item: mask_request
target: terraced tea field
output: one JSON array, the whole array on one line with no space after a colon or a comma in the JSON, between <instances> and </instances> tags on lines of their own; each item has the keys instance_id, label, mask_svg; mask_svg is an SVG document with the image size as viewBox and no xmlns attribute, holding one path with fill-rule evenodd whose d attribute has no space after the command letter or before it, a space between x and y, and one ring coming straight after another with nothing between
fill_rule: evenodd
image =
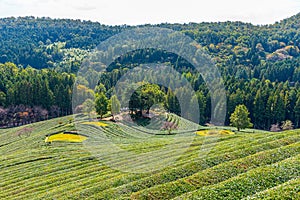
<instances>
[{"instance_id":1,"label":"terraced tea field","mask_svg":"<svg viewBox=\"0 0 300 200\"><path fill-rule=\"evenodd\" d=\"M300 130L275 133L258 131L236 132L232 134L222 134L203 136L191 131L183 131L193 125L185 120L181 120L180 128L170 135L164 134L158 130L113 123L109 122L95 123L78 123L76 127L70 122L70 116L38 123L27 126L33 129L31 133L18 136L16 133L24 127L0 130L0 199L300 199ZM72 131L76 128L89 137L84 143L61 142L44 143L47 134L63 131ZM113 142L114 148L110 145L107 141Z\"/></svg>"}]
</instances>

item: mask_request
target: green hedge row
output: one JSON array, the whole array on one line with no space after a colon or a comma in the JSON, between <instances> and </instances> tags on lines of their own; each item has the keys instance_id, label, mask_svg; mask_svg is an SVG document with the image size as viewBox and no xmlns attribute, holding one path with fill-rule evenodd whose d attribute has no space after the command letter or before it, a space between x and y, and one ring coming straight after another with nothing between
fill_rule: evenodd
<instances>
[{"instance_id":1,"label":"green hedge row","mask_svg":"<svg viewBox=\"0 0 300 200\"><path fill-rule=\"evenodd\" d=\"M229 162L226 162L216 166L200 172L188 177L172 182L161 185L156 186L152 188L137 192L137 193L132 195L132 198L137 199L147 199L150 194L157 199L170 199L180 195L200 188L204 186L215 184L226 180L238 175L246 172L254 168L271 164L285 159L296 155L300 152L300 143L290 145L286 146L275 149L262 152L240 159Z\"/></svg>"},{"instance_id":2,"label":"green hedge row","mask_svg":"<svg viewBox=\"0 0 300 200\"><path fill-rule=\"evenodd\" d=\"M276 186L293 179L300 177L300 155L297 156L293 157L271 165L257 168L228 180L215 185L210 186L201 188L195 191L181 196L175 199L239 199L244 198L248 196L256 193Z\"/></svg>"},{"instance_id":3,"label":"green hedge row","mask_svg":"<svg viewBox=\"0 0 300 200\"><path fill-rule=\"evenodd\" d=\"M288 143L292 143L300 140L300 137L292 137L288 139L287 138L280 140L273 141L269 143L265 143L258 146L249 146L248 149L243 150L243 149L223 155L223 154L209 158L208 157L204 164L203 160L198 162L193 162L191 159L191 162L184 165L181 165L175 168L173 167L165 169L163 172L152 175L143 179L138 180L119 187L109 189L105 191L102 191L95 195L99 195L104 198L116 198L122 195L127 196L133 192L135 192L158 185L162 184L179 179L185 177L190 176L204 169L206 169L227 161L233 160L244 157L248 155L254 154L258 151L262 151L267 150L271 148L275 148L279 147Z\"/></svg>"},{"instance_id":4,"label":"green hedge row","mask_svg":"<svg viewBox=\"0 0 300 200\"><path fill-rule=\"evenodd\" d=\"M265 199L265 200L284 199L300 199L300 178L296 178L278 186L271 188L261 192L255 194L255 195L244 198L244 200Z\"/></svg>"}]
</instances>

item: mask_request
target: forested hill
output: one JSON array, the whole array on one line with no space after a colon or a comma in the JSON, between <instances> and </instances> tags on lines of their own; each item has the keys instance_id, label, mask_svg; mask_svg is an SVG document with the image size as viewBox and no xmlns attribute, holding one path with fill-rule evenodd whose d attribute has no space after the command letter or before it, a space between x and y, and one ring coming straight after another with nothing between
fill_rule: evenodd
<instances>
[{"instance_id":1,"label":"forested hill","mask_svg":"<svg viewBox=\"0 0 300 200\"><path fill-rule=\"evenodd\" d=\"M21 64L25 66L29 65L39 69L49 67L51 66L51 62L61 60L62 55L58 52L48 50L48 52L44 51L46 46L58 42L65 42L64 48L77 48L90 49L94 48L96 44L119 32L124 28L120 27L114 27L106 26L88 21L64 19L37 18L31 17L23 17L15 18L8 18L0 19L0 42L1 46L0 55L1 55L0 62L13 62L17 64Z\"/></svg>"},{"instance_id":2,"label":"forested hill","mask_svg":"<svg viewBox=\"0 0 300 200\"><path fill-rule=\"evenodd\" d=\"M64 115L72 114L72 91L76 73L87 54L100 43L110 37L123 31L135 28L131 26L107 26L96 22L76 20L26 17L0 19L0 64L0 93L0 126L10 124L28 123L42 119ZM248 23L236 22L202 23L174 24L143 25L139 27L162 27L180 31L198 42L214 59L224 78L228 101L226 124L229 125L229 116L238 104L245 104L249 110L251 119L255 128L269 129L272 124L280 123L284 120L291 120L296 128L300 126L300 33L300 14L270 25L256 26ZM200 118L202 124L210 121L210 95L199 74L191 74L187 72L189 65L186 61L166 52L149 49L128 54L117 60L111 66L113 70L109 72L101 79L107 91L106 97L110 98L109 91L124 72L124 69L135 66L145 59L148 63L157 62L169 62L176 65L181 73L191 82L194 90L198 92L202 111ZM94 88L90 88L86 81L81 79L80 85L75 89L82 91L82 94L92 97ZM168 108L169 112L178 108Z\"/></svg>"},{"instance_id":3,"label":"forested hill","mask_svg":"<svg viewBox=\"0 0 300 200\"><path fill-rule=\"evenodd\" d=\"M61 49L81 48L85 50L92 49L102 41L124 30L132 28L128 26L106 26L96 22L66 19L35 18L33 17L20 17L18 18L8 18L0 19L0 63L11 62L25 66L29 65L38 69L52 67L57 63L62 62L63 56ZM255 26L247 23L237 22L210 23L168 24L161 24L156 26L168 28L175 30L181 31L194 39L206 48L210 52L221 59L225 59L236 64L246 66L255 66L259 64L259 59L275 61L299 56L300 35L298 30L300 19L299 14L273 25L259 26ZM59 42L63 44L60 45L53 45Z\"/></svg>"}]
</instances>

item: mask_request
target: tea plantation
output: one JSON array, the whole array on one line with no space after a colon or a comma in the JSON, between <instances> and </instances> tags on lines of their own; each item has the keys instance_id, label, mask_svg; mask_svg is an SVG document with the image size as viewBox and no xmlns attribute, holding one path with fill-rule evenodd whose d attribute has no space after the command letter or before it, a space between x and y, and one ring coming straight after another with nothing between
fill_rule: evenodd
<instances>
[{"instance_id":1,"label":"tea plantation","mask_svg":"<svg viewBox=\"0 0 300 200\"><path fill-rule=\"evenodd\" d=\"M78 120L75 127L71 117L64 117L25 126L27 131L17 135L24 127L0 130L0 199L300 199L300 131L296 130L284 132L265 132L253 130L247 130L230 134L214 134L206 136L196 134L196 131L184 131L185 128L190 130L192 123L186 120L180 120L180 128L171 134L158 130L122 123L105 122L97 123L82 123ZM90 138L85 141L77 143L63 141L45 143L46 136L53 133L78 130ZM114 151L108 141L112 143L117 147ZM91 139L99 142L88 143ZM173 117L170 121L176 121ZM161 167L165 161L165 166ZM171 148L163 148L167 146Z\"/></svg>"}]
</instances>

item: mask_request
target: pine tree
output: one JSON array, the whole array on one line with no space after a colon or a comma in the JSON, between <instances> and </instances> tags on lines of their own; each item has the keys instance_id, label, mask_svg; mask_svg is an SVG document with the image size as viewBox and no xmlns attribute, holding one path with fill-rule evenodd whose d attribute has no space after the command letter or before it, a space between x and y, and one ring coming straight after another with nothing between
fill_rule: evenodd
<instances>
[{"instance_id":1,"label":"pine tree","mask_svg":"<svg viewBox=\"0 0 300 200\"><path fill-rule=\"evenodd\" d=\"M286 93L285 98L286 117L286 118L291 120L291 121L295 122L295 116L294 109L297 99L297 92L293 89L291 90L290 91Z\"/></svg>"},{"instance_id":2,"label":"pine tree","mask_svg":"<svg viewBox=\"0 0 300 200\"><path fill-rule=\"evenodd\" d=\"M196 91L197 100L198 98L199 112L199 121L201 125L204 125L206 121L205 108L206 110L206 98L203 93L204 92L199 91L197 93Z\"/></svg>"},{"instance_id":3,"label":"pine tree","mask_svg":"<svg viewBox=\"0 0 300 200\"><path fill-rule=\"evenodd\" d=\"M188 114L187 119L194 122L195 123L200 123L200 118L199 114L201 114L197 111L201 111L195 107L199 107L197 95L194 95L191 100L189 104Z\"/></svg>"},{"instance_id":4,"label":"pine tree","mask_svg":"<svg viewBox=\"0 0 300 200\"><path fill-rule=\"evenodd\" d=\"M253 116L254 116L255 128L265 128L265 121L266 115L265 117L266 111L266 103L263 95L262 94L261 90L258 90L258 91L255 97L254 101Z\"/></svg>"},{"instance_id":5,"label":"pine tree","mask_svg":"<svg viewBox=\"0 0 300 200\"><path fill-rule=\"evenodd\" d=\"M274 104L273 111L274 121L275 123L279 123L285 119L285 107L284 98L282 93L278 94L279 93L275 93L274 100Z\"/></svg>"},{"instance_id":6,"label":"pine tree","mask_svg":"<svg viewBox=\"0 0 300 200\"><path fill-rule=\"evenodd\" d=\"M295 118L295 122L296 128L298 128L300 124L300 94L297 100L294 108Z\"/></svg>"},{"instance_id":7,"label":"pine tree","mask_svg":"<svg viewBox=\"0 0 300 200\"><path fill-rule=\"evenodd\" d=\"M180 114L180 106L178 101L173 91L169 88L167 93L166 98L165 106L168 111L172 113L174 113L178 115Z\"/></svg>"}]
</instances>

